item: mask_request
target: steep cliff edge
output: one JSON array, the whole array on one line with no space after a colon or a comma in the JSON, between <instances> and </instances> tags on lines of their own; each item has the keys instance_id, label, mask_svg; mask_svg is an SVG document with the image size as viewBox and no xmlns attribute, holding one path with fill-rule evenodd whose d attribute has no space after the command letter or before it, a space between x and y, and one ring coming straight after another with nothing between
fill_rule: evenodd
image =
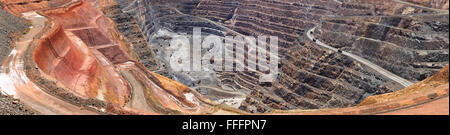
<instances>
[{"instance_id":1,"label":"steep cliff edge","mask_svg":"<svg viewBox=\"0 0 450 135\"><path fill-rule=\"evenodd\" d=\"M32 97L40 102L51 102L46 107L36 109L42 113L49 113L76 114L83 111L104 114L112 113L117 114L203 114L215 112L214 105L204 98L184 85L152 72L143 65L133 58L133 54L129 54L132 45L116 28L115 24L101 12L93 6L97 4L83 1L72 1L56 8L43 8L38 11L40 15L32 15L33 13L26 13L31 19L44 18L48 20L41 32L32 39L22 43L24 50L23 63L12 63L19 66L23 65L25 73L32 83L34 92L45 92L39 95L53 96L59 99L49 98L39 99L39 96ZM63 108L53 108L58 105L60 99L73 105L65 104ZM71 109L77 109L73 106L80 106L79 111L65 112ZM16 89L26 95L24 88ZM18 5L25 8L27 3ZM17 9L17 13L26 12Z\"/></svg>"}]
</instances>

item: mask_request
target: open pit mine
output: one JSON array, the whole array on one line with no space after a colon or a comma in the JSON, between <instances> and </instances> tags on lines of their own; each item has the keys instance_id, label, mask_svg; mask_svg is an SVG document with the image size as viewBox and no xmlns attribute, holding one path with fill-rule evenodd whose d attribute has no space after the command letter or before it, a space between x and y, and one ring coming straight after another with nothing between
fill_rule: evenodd
<instances>
[{"instance_id":1,"label":"open pit mine","mask_svg":"<svg viewBox=\"0 0 450 135\"><path fill-rule=\"evenodd\" d=\"M270 115L324 115L418 114L449 114L449 0L0 0L0 115L62 114L67 115L237 115L265 114ZM180 35L188 38L187 48L197 49L203 56L211 51L214 56L206 60L212 63L228 63L221 59L214 59L225 50L233 51L231 64L225 65L234 68L245 66L244 70L177 71L170 60L179 55L170 42ZM222 51L191 43L201 41L212 34L223 40L228 36L276 36L278 41L276 54L267 50L266 56L259 51L253 54L250 40L233 40L231 44L221 44ZM260 78L267 73L250 67L253 58L261 62L264 58L278 61L275 79L270 82L261 82ZM195 36L195 29L201 30L201 37ZM258 69L269 68L259 64ZM270 49L275 44L267 44ZM242 49L235 45L242 44ZM190 55L189 59L197 59ZM245 59L236 59L240 56Z\"/></svg>"}]
</instances>

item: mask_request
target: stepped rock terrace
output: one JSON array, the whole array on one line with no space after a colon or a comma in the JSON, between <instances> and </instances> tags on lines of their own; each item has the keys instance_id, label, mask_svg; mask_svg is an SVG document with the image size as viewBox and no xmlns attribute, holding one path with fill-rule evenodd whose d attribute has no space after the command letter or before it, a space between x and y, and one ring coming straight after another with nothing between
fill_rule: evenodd
<instances>
[{"instance_id":1,"label":"stepped rock terrace","mask_svg":"<svg viewBox=\"0 0 450 135\"><path fill-rule=\"evenodd\" d=\"M1 8L13 15L30 20L29 32L24 32L10 48L14 48L2 64L0 72L1 78L13 82L12 87L0 87L1 91L16 92L16 98L41 114L248 114L253 113L276 114L379 114L404 109L407 113L409 106L448 98L449 26L448 0L437 1L431 0L179 0L22 0L16 1L0 0ZM278 36L278 52L267 54L279 59L277 79L272 82L260 83L259 78L266 73L253 69L241 71L176 72L170 64L170 58L177 54L169 44L175 35L187 36L193 41L202 41L193 36L193 28L200 28L203 36L214 35L221 37L230 36ZM249 59L260 59L256 53L248 53L251 47L247 42L233 41L237 44L243 42L244 48L238 48L233 44L224 44L223 48L241 53L246 59L234 61L233 67L253 64ZM193 48L201 48L202 54L212 49L194 45Z\"/></svg>"}]
</instances>

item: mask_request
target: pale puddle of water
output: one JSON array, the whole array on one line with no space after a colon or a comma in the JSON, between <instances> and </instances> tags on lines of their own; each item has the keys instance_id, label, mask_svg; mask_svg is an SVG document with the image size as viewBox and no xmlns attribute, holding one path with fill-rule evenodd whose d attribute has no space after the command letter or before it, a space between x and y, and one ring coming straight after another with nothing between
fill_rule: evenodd
<instances>
[{"instance_id":1,"label":"pale puddle of water","mask_svg":"<svg viewBox=\"0 0 450 135\"><path fill-rule=\"evenodd\" d=\"M24 72L17 72L22 70L23 68L23 61L21 60L15 60L16 55L18 51L14 49L14 51L13 49L8 57L9 63L0 67L0 92L3 94L7 95L12 96L17 99L16 86L17 85L23 85L29 82L29 80L25 74Z\"/></svg>"}]
</instances>

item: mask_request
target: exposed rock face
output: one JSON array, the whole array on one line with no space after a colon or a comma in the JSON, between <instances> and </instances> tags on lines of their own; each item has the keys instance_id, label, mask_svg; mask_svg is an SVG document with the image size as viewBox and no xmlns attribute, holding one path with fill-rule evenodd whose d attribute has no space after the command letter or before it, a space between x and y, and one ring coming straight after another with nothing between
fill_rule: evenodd
<instances>
[{"instance_id":1,"label":"exposed rock face","mask_svg":"<svg viewBox=\"0 0 450 135\"><path fill-rule=\"evenodd\" d=\"M175 34L188 35L192 34L193 27L201 27L203 33L221 36L230 35L244 35L248 36L265 35L279 36L280 73L277 81L269 85L257 83L260 73L254 72L209 72L204 74L185 72L172 72L170 66L168 75L187 85L196 88L199 92L212 99L246 96L239 109L251 112L265 112L274 109L309 109L346 107L355 105L369 95L388 93L403 87L354 60L338 53L331 52L314 44L305 37L305 32L315 26L322 26L316 32L316 37L335 47L344 49L370 60L390 71L412 81L420 81L433 74L448 63L448 37L448 20L448 14L438 15L435 11L389 0L377 1L356 0L336 1L320 1L298 0L279 1L275 0L233 0L229 1L207 0L183 0L179 1L141 0L117 0L124 12L134 15L140 27L162 62L168 65L168 58L172 53L169 48L170 37Z\"/></svg>"},{"instance_id":2,"label":"exposed rock face","mask_svg":"<svg viewBox=\"0 0 450 135\"><path fill-rule=\"evenodd\" d=\"M41 70L45 73L55 78L73 91L78 96L89 98L96 98L109 102L119 104L124 104L127 100L123 98L129 96L129 89L120 76L110 65L125 62L129 60L129 56L122 52L118 42L114 38L112 34L106 34L111 31L112 24L108 22L107 18L87 3L83 3L78 6L71 7L70 12L66 13L58 13L48 12L47 15L55 20L56 24L61 26L56 28L52 34L42 38L44 39L35 50L34 55L34 59ZM98 61L96 56L108 60ZM76 39L81 40L76 43ZM103 88L104 91L98 90Z\"/></svg>"},{"instance_id":3,"label":"exposed rock face","mask_svg":"<svg viewBox=\"0 0 450 135\"><path fill-rule=\"evenodd\" d=\"M39 26L39 28L32 29L34 33L20 39L27 42L20 42L21 50L13 59L18 61L7 66L22 67L13 70L20 73L23 82L32 85L34 92L41 95L29 102L37 101L44 103L49 102L48 106L41 107L39 111L50 113L67 113L78 112L88 113L141 114L204 114L213 112L212 104L195 91L180 83L150 71L145 66L159 70L155 57L147 57L153 53L138 29L129 29L134 33L128 33L122 28L123 35L116 28L114 21L120 21L120 17L112 20L104 15L101 9L106 10L115 4L113 2L99 1L77 1L73 0L54 8L48 7L50 3L44 3L40 1L19 3L7 3L9 9L14 9L10 12L22 14L33 21L33 26ZM35 3L42 4L39 9L33 9L40 14L32 12L28 14L26 6L31 6ZM23 95L30 94L22 91L30 88L11 89ZM147 51L145 56L138 52L133 51ZM136 58L140 58L145 65L141 64ZM12 87L24 85L13 83ZM20 8L15 9L15 7L24 7L24 11ZM66 102L73 104L68 106ZM53 111L47 111L48 107ZM133 42L129 40L138 41L142 42ZM134 26L131 22L129 26ZM80 109L75 106L85 108ZM130 20L133 18L124 18Z\"/></svg>"},{"instance_id":4,"label":"exposed rock face","mask_svg":"<svg viewBox=\"0 0 450 135\"><path fill-rule=\"evenodd\" d=\"M103 11L107 17L111 18L115 22L118 29L121 33L125 35L128 40L133 44L133 53L135 53L139 59L142 64L150 70L153 71L161 71L162 66L160 65L161 63L159 62L157 57L152 49L152 48L148 43L145 37L137 24L137 22L132 15L122 12L119 6L120 5L112 5L114 6L106 7Z\"/></svg>"},{"instance_id":5,"label":"exposed rock face","mask_svg":"<svg viewBox=\"0 0 450 135\"><path fill-rule=\"evenodd\" d=\"M24 12L39 10L45 9L58 7L63 5L67 3L73 1L71 0L0 0L3 4L5 9L6 10L14 14L18 15Z\"/></svg>"},{"instance_id":6,"label":"exposed rock face","mask_svg":"<svg viewBox=\"0 0 450 135\"><path fill-rule=\"evenodd\" d=\"M355 17L329 17L325 18L320 29L318 38L335 47L346 50L375 62L386 69L406 79L416 81L420 81L434 74L450 62L448 62L449 53L448 48L449 48L448 31L449 24L448 20L449 18L448 14L426 14L408 15L398 14L400 15L379 17L377 16Z\"/></svg>"}]
</instances>

